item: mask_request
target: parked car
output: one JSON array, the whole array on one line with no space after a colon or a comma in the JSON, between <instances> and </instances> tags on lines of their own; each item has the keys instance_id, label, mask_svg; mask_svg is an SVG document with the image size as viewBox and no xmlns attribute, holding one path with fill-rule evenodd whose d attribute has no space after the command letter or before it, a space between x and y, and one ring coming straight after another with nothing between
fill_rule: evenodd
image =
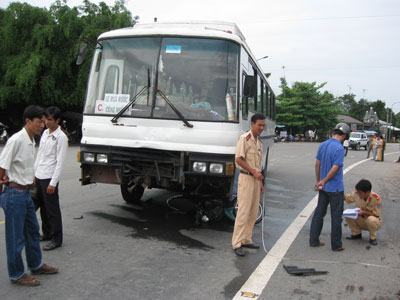
<instances>
[{"instance_id":1,"label":"parked car","mask_svg":"<svg viewBox=\"0 0 400 300\"><path fill-rule=\"evenodd\" d=\"M352 132L350 133L349 142L349 148L351 149L360 150L361 147L365 148L365 150L367 150L369 145L369 140L366 133L364 132Z\"/></svg>"},{"instance_id":2,"label":"parked car","mask_svg":"<svg viewBox=\"0 0 400 300\"><path fill-rule=\"evenodd\" d=\"M372 136L372 135L376 135L379 134L375 131L373 130L364 130L364 133L366 133L368 138Z\"/></svg>"}]
</instances>

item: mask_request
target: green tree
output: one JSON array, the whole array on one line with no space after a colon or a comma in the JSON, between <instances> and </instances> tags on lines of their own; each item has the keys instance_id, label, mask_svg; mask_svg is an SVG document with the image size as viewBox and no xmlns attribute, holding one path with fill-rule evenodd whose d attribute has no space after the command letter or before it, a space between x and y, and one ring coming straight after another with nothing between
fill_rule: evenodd
<instances>
[{"instance_id":1,"label":"green tree","mask_svg":"<svg viewBox=\"0 0 400 300\"><path fill-rule=\"evenodd\" d=\"M20 126L21 122L20 118L22 110L27 104L56 105L63 110L81 111L86 88L91 59L98 35L103 32L118 28L133 26L135 21L131 18L131 14L125 7L125 2L120 0L110 7L103 2L97 5L85 0L82 6L70 8L66 4L66 0L58 0L48 9L35 7L25 3L11 3L5 10L0 9L0 71L0 106L3 118L7 117L6 122L15 127ZM75 64L80 42L86 42L91 49L82 67Z\"/></svg>"},{"instance_id":2,"label":"green tree","mask_svg":"<svg viewBox=\"0 0 400 300\"><path fill-rule=\"evenodd\" d=\"M394 126L400 128L400 112L396 114L393 114L392 119L393 117L393 122L392 122Z\"/></svg>"},{"instance_id":3,"label":"green tree","mask_svg":"<svg viewBox=\"0 0 400 300\"><path fill-rule=\"evenodd\" d=\"M330 92L321 92L321 90L326 84L318 84L315 82L310 83L304 82L295 82L290 88L285 80L286 79L281 79L281 86L282 92L277 98L277 121L287 126L292 134L303 133L307 130L316 130L321 133L327 133L337 122L336 116L340 111L340 104Z\"/></svg>"},{"instance_id":4,"label":"green tree","mask_svg":"<svg viewBox=\"0 0 400 300\"><path fill-rule=\"evenodd\" d=\"M351 110L350 115L359 120L362 121L364 117L366 112L369 111L369 110L371 106L370 102L369 102L365 99L360 99L355 107Z\"/></svg>"},{"instance_id":5,"label":"green tree","mask_svg":"<svg viewBox=\"0 0 400 300\"><path fill-rule=\"evenodd\" d=\"M370 105L374 110L376 112L379 119L382 120L386 121L387 115L386 103L380 100L376 100L378 101L371 102Z\"/></svg>"},{"instance_id":6,"label":"green tree","mask_svg":"<svg viewBox=\"0 0 400 300\"><path fill-rule=\"evenodd\" d=\"M340 109L342 114L348 115L352 115L353 113L353 112L357 106L357 103L355 99L355 95L353 94L346 94L344 95L339 97L338 100L340 104Z\"/></svg>"}]
</instances>

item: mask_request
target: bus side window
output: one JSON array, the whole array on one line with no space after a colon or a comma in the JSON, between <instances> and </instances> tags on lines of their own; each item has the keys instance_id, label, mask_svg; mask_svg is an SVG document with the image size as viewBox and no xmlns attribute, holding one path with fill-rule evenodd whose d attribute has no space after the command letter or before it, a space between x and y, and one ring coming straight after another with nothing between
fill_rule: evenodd
<instances>
[{"instance_id":1,"label":"bus side window","mask_svg":"<svg viewBox=\"0 0 400 300\"><path fill-rule=\"evenodd\" d=\"M243 82L244 82L243 87L242 111L243 118L247 120L248 113L249 111L254 113L255 111L255 100L257 91L255 76L243 74L244 79Z\"/></svg>"},{"instance_id":2,"label":"bus side window","mask_svg":"<svg viewBox=\"0 0 400 300\"><path fill-rule=\"evenodd\" d=\"M268 116L269 111L268 106L268 85L264 83L263 86L263 113L266 115L264 116Z\"/></svg>"},{"instance_id":3,"label":"bus side window","mask_svg":"<svg viewBox=\"0 0 400 300\"><path fill-rule=\"evenodd\" d=\"M262 90L263 82L261 77L257 74L257 90L256 107L256 112L261 113L263 112L262 101Z\"/></svg>"},{"instance_id":4,"label":"bus side window","mask_svg":"<svg viewBox=\"0 0 400 300\"><path fill-rule=\"evenodd\" d=\"M252 84L251 95L250 95L248 100L249 104L249 112L254 113L257 111L257 103L258 85L258 81L257 70L253 68L253 73L254 75L252 76L253 80Z\"/></svg>"},{"instance_id":5,"label":"bus side window","mask_svg":"<svg viewBox=\"0 0 400 300\"><path fill-rule=\"evenodd\" d=\"M242 84L243 82L242 91L241 107L242 113L242 118L247 120L248 116L248 97L245 95L248 93L246 85L246 79L247 75L248 74L244 73L242 75Z\"/></svg>"},{"instance_id":6,"label":"bus side window","mask_svg":"<svg viewBox=\"0 0 400 300\"><path fill-rule=\"evenodd\" d=\"M268 114L272 119L272 92L269 88L268 91Z\"/></svg>"},{"instance_id":7,"label":"bus side window","mask_svg":"<svg viewBox=\"0 0 400 300\"><path fill-rule=\"evenodd\" d=\"M276 108L275 104L276 98L275 100L275 96L271 91L271 105L272 103L271 108L272 106L271 111L271 118L275 119L276 117Z\"/></svg>"}]
</instances>

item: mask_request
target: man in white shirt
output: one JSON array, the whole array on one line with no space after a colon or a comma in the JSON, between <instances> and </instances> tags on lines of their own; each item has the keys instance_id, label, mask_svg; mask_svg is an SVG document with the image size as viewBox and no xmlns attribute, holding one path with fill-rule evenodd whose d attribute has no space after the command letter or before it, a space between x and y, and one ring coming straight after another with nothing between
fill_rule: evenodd
<instances>
[{"instance_id":1,"label":"man in white shirt","mask_svg":"<svg viewBox=\"0 0 400 300\"><path fill-rule=\"evenodd\" d=\"M50 242L44 246L42 250L52 250L61 246L63 240L61 212L59 203L58 186L60 176L65 159L68 143L67 137L59 125L61 114L61 110L57 107L53 106L46 109L46 114L45 121L47 129L43 133L41 138L38 152L35 164L35 181L37 188L37 193L35 201L36 208L40 208L43 235L42 240L47 240Z\"/></svg>"},{"instance_id":2,"label":"man in white shirt","mask_svg":"<svg viewBox=\"0 0 400 300\"><path fill-rule=\"evenodd\" d=\"M32 275L50 274L58 273L58 269L43 263L39 239L39 227L33 202L30 195L30 188L32 187L34 178L34 167L35 145L34 136L39 135L43 128L43 123L42 118L44 114L44 110L40 107L34 105L30 105L24 110L23 117L25 124L24 128L11 137L2 151L0 157L0 206L4 209L5 219L6 251L7 255L7 264L9 277L12 283L27 286L36 286L40 284L39 280ZM32 276L25 273L24 264L22 258L22 252L25 247L27 266L31 272Z\"/></svg>"}]
</instances>

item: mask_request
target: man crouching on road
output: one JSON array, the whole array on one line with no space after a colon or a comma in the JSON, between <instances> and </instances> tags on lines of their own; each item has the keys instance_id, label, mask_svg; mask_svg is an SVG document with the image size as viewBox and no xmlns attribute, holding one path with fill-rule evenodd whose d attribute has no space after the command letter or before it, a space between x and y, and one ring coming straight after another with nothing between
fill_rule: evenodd
<instances>
[{"instance_id":1,"label":"man crouching on road","mask_svg":"<svg viewBox=\"0 0 400 300\"><path fill-rule=\"evenodd\" d=\"M372 192L372 186L369 180L362 179L356 184L355 189L356 191L351 194L346 194L345 199L346 203L354 203L356 207L360 208L360 212L357 219L345 218L351 230L351 236L346 238L350 240L362 239L361 230L368 230L370 235L369 243L374 246L377 245L377 232L381 225L381 220L380 218L381 214L380 210L381 204L381 197L376 193Z\"/></svg>"},{"instance_id":2,"label":"man crouching on road","mask_svg":"<svg viewBox=\"0 0 400 300\"><path fill-rule=\"evenodd\" d=\"M265 116L261 114L254 114L251 119L251 130L240 136L236 149L236 153L235 158L236 166L240 171L238 183L238 190L237 197L238 209L235 221L234 230L232 240L232 246L234 251L237 256L245 256L246 254L243 248L257 249L260 247L252 242L253 231L259 207L260 196L263 191L264 187L263 183L264 177L261 172L261 162L263 154L262 143L259 137L263 131L265 126Z\"/></svg>"},{"instance_id":3,"label":"man crouching on road","mask_svg":"<svg viewBox=\"0 0 400 300\"><path fill-rule=\"evenodd\" d=\"M58 269L43 263L39 239L39 227L33 202L30 195L30 189L33 185L34 175L35 145L34 136L40 134L44 126L43 122L44 110L40 107L32 105L26 108L23 114L25 124L24 128L11 137L2 151L0 157L0 196L0 206L3 208L5 216L5 232L6 242L7 264L9 277L12 283L25 286L36 286L40 284L39 280L32 275L49 274L54 274L58 272ZM22 257L22 252L25 246L27 265L31 271L32 276L25 273Z\"/></svg>"},{"instance_id":4,"label":"man crouching on road","mask_svg":"<svg viewBox=\"0 0 400 300\"><path fill-rule=\"evenodd\" d=\"M319 147L316 158L315 167L316 182L315 189L319 191L318 202L312 219L310 231L310 238L309 242L311 247L317 247L325 245L319 239L323 224L323 220L327 212L328 205L330 205L331 211L331 249L334 251L341 251L345 249L342 246L342 218L344 202L343 164L344 156L344 150L342 143L347 139L350 132L349 126L344 123L340 123L335 126L332 138L322 143Z\"/></svg>"}]
</instances>

